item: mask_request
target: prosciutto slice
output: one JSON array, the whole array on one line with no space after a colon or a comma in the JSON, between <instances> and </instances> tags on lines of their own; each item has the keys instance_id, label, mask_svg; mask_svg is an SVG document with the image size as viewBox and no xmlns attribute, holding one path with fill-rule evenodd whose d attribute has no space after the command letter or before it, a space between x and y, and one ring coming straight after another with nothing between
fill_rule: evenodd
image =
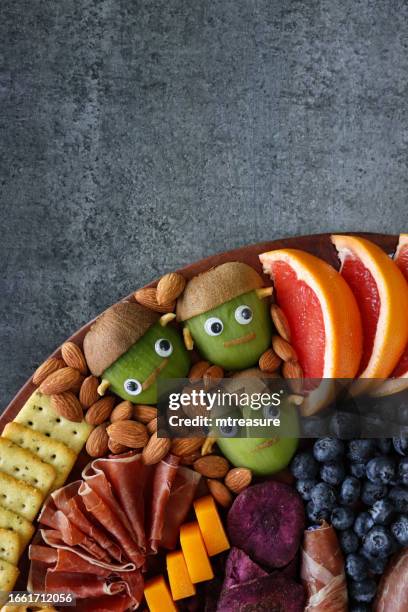
<instances>
[{"instance_id":1,"label":"prosciutto slice","mask_svg":"<svg viewBox=\"0 0 408 612\"><path fill-rule=\"evenodd\" d=\"M179 466L175 478L165 510L161 541L161 546L167 549L174 549L177 544L180 527L185 520L190 509L201 477L199 473L183 466Z\"/></svg>"},{"instance_id":2,"label":"prosciutto slice","mask_svg":"<svg viewBox=\"0 0 408 612\"><path fill-rule=\"evenodd\" d=\"M308 598L305 612L347 612L348 607L347 588L344 570L344 561L340 546L334 529L323 520L321 525L305 531L302 553L301 577L307 592Z\"/></svg>"},{"instance_id":3,"label":"prosciutto slice","mask_svg":"<svg viewBox=\"0 0 408 612\"><path fill-rule=\"evenodd\" d=\"M408 608L408 548L406 548L393 557L380 581L375 602L374 601L374 612L406 612Z\"/></svg>"},{"instance_id":4,"label":"prosciutto slice","mask_svg":"<svg viewBox=\"0 0 408 612\"><path fill-rule=\"evenodd\" d=\"M148 537L149 547L149 552L156 553L161 542L163 532L165 517L165 511L172 487L176 477L178 466L180 460L177 456L169 454L159 463L151 481L150 510L148 513L149 521Z\"/></svg>"}]
</instances>

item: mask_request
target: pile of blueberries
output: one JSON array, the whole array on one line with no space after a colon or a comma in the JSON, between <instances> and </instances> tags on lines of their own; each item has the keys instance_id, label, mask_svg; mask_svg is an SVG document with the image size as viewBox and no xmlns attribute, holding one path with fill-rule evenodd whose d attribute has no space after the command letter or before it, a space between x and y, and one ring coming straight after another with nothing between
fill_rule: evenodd
<instances>
[{"instance_id":1,"label":"pile of blueberries","mask_svg":"<svg viewBox=\"0 0 408 612\"><path fill-rule=\"evenodd\" d=\"M291 469L296 481L296 487L306 504L306 513L310 525L315 525L324 519L336 529L345 558L345 566L351 603L349 609L355 612L368 612L375 597L378 578L384 571L390 556L399 549L408 545L408 438L378 439L353 439L346 441L333 437L325 437L317 440L311 449L297 454L292 461Z\"/></svg>"}]
</instances>

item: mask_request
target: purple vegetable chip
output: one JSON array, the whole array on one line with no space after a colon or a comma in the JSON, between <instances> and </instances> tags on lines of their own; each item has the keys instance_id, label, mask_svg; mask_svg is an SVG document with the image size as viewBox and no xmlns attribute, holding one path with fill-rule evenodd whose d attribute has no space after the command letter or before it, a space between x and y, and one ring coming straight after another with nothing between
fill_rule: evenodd
<instances>
[{"instance_id":1,"label":"purple vegetable chip","mask_svg":"<svg viewBox=\"0 0 408 612\"><path fill-rule=\"evenodd\" d=\"M229 512L227 524L230 541L232 545L241 549L256 562L271 568L283 567L289 564L294 558L299 547L305 526L305 522L303 502L298 494L293 488L286 484L271 480L249 487L237 496Z\"/></svg>"},{"instance_id":2,"label":"purple vegetable chip","mask_svg":"<svg viewBox=\"0 0 408 612\"><path fill-rule=\"evenodd\" d=\"M233 547L230 551L227 561L225 571L225 578L223 586L223 589L229 589L238 585L260 577L268 576L267 572L249 558L247 554L238 548Z\"/></svg>"}]
</instances>

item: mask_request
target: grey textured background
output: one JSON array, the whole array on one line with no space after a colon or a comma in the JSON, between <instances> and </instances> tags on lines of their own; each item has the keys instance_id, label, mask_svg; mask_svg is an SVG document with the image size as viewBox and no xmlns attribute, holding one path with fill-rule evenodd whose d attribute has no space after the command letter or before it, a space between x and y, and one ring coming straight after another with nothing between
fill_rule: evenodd
<instances>
[{"instance_id":1,"label":"grey textured background","mask_svg":"<svg viewBox=\"0 0 408 612\"><path fill-rule=\"evenodd\" d=\"M2 0L0 6L0 170L1 189L0 406L5 406L36 365L68 335L115 300L163 272L212 253L240 245L286 235L329 230L370 230L397 232L404 227L408 176L408 3L400 1L362 0L283 1L279 0Z\"/></svg>"}]
</instances>

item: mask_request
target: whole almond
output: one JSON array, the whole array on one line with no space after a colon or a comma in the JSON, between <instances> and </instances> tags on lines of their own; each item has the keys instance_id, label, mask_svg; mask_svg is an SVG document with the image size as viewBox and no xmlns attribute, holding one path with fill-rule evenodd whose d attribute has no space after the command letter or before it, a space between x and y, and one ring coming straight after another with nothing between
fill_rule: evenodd
<instances>
[{"instance_id":1,"label":"whole almond","mask_svg":"<svg viewBox=\"0 0 408 612\"><path fill-rule=\"evenodd\" d=\"M300 365L297 361L289 361L284 363L282 371L284 378L290 381L289 383L291 389L294 394L300 394L303 389L303 371Z\"/></svg>"},{"instance_id":2,"label":"whole almond","mask_svg":"<svg viewBox=\"0 0 408 612\"><path fill-rule=\"evenodd\" d=\"M109 441L107 431L106 423L97 426L90 434L86 443L86 450L89 456L97 458L97 457L101 457L107 454L109 450L108 443Z\"/></svg>"},{"instance_id":3,"label":"whole almond","mask_svg":"<svg viewBox=\"0 0 408 612\"><path fill-rule=\"evenodd\" d=\"M272 337L272 345L273 349L278 356L284 361L297 361L297 356L296 352L292 346L285 340L279 336L276 335Z\"/></svg>"},{"instance_id":4,"label":"whole almond","mask_svg":"<svg viewBox=\"0 0 408 612\"><path fill-rule=\"evenodd\" d=\"M38 367L34 373L32 380L34 385L40 385L49 375L58 370L66 366L63 360L59 358L49 358Z\"/></svg>"},{"instance_id":5,"label":"whole almond","mask_svg":"<svg viewBox=\"0 0 408 612\"><path fill-rule=\"evenodd\" d=\"M265 351L261 356L259 360L259 367L261 371L266 372L275 372L279 367L281 363L281 359L275 352L271 347Z\"/></svg>"},{"instance_id":6,"label":"whole almond","mask_svg":"<svg viewBox=\"0 0 408 612\"><path fill-rule=\"evenodd\" d=\"M278 333L283 339L290 343L291 341L291 333L288 321L286 316L282 309L276 304L272 304L270 312L271 312L271 317Z\"/></svg>"},{"instance_id":7,"label":"whole almond","mask_svg":"<svg viewBox=\"0 0 408 612\"><path fill-rule=\"evenodd\" d=\"M178 438L173 440L171 450L172 453L178 456L187 456L192 454L200 449L204 442L205 438Z\"/></svg>"},{"instance_id":8,"label":"whole almond","mask_svg":"<svg viewBox=\"0 0 408 612\"><path fill-rule=\"evenodd\" d=\"M252 480L252 473L250 469L241 467L230 469L230 471L227 474L224 481L227 487L232 491L237 494L238 494L246 488L248 487Z\"/></svg>"},{"instance_id":9,"label":"whole almond","mask_svg":"<svg viewBox=\"0 0 408 612\"><path fill-rule=\"evenodd\" d=\"M79 370L82 375L86 375L88 370L86 361L83 353L79 346L74 343L69 341L64 343L61 348L61 354L63 359L67 366L71 367L75 369Z\"/></svg>"},{"instance_id":10,"label":"whole almond","mask_svg":"<svg viewBox=\"0 0 408 612\"><path fill-rule=\"evenodd\" d=\"M146 428L149 434L150 435L151 435L156 432L157 432L157 417L156 417L150 421L146 424Z\"/></svg>"},{"instance_id":11,"label":"whole almond","mask_svg":"<svg viewBox=\"0 0 408 612\"><path fill-rule=\"evenodd\" d=\"M171 440L168 438L161 438L157 437L157 433L155 431L151 436L147 444L142 451L142 455L145 465L152 465L157 463L167 455L170 449L171 445Z\"/></svg>"},{"instance_id":12,"label":"whole almond","mask_svg":"<svg viewBox=\"0 0 408 612\"><path fill-rule=\"evenodd\" d=\"M191 367L191 368L188 376L191 383L198 382L196 381L202 380L205 373L209 368L210 367L210 363L206 361L200 361L196 363Z\"/></svg>"},{"instance_id":13,"label":"whole almond","mask_svg":"<svg viewBox=\"0 0 408 612\"><path fill-rule=\"evenodd\" d=\"M110 450L112 454L120 454L125 452L129 450L126 446L116 442L109 438L108 444L109 450Z\"/></svg>"},{"instance_id":14,"label":"whole almond","mask_svg":"<svg viewBox=\"0 0 408 612\"><path fill-rule=\"evenodd\" d=\"M100 397L97 391L99 384L99 379L96 377L91 375L84 379L81 386L79 394L79 399L81 403L85 408L89 408L93 404L100 399Z\"/></svg>"},{"instance_id":15,"label":"whole almond","mask_svg":"<svg viewBox=\"0 0 408 612\"><path fill-rule=\"evenodd\" d=\"M85 378L83 375L80 375L77 382L70 388L70 391L77 395L78 396L79 395L82 384Z\"/></svg>"},{"instance_id":16,"label":"whole almond","mask_svg":"<svg viewBox=\"0 0 408 612\"><path fill-rule=\"evenodd\" d=\"M122 420L128 420L132 419L133 413L133 405L128 401L122 401L113 409L110 415L110 419L111 423Z\"/></svg>"},{"instance_id":17,"label":"whole almond","mask_svg":"<svg viewBox=\"0 0 408 612\"><path fill-rule=\"evenodd\" d=\"M107 431L110 438L114 441L130 448L142 448L147 444L149 437L145 426L141 423L130 420L125 421L118 421L108 426Z\"/></svg>"},{"instance_id":18,"label":"whole almond","mask_svg":"<svg viewBox=\"0 0 408 612\"><path fill-rule=\"evenodd\" d=\"M145 405L135 405L133 408L133 418L142 423L146 424L153 419L157 417L158 412L156 407Z\"/></svg>"},{"instance_id":19,"label":"whole almond","mask_svg":"<svg viewBox=\"0 0 408 612\"><path fill-rule=\"evenodd\" d=\"M215 499L222 507L227 508L232 504L233 498L230 491L221 481L214 479L207 479L207 485L211 494Z\"/></svg>"},{"instance_id":20,"label":"whole almond","mask_svg":"<svg viewBox=\"0 0 408 612\"><path fill-rule=\"evenodd\" d=\"M41 384L38 390L46 395L59 394L70 390L77 385L82 382L82 377L79 371L70 367L63 367L50 374Z\"/></svg>"},{"instance_id":21,"label":"whole almond","mask_svg":"<svg viewBox=\"0 0 408 612\"><path fill-rule=\"evenodd\" d=\"M224 376L224 371L222 367L215 365L211 365L205 372L203 376L204 386L207 390L217 385Z\"/></svg>"},{"instance_id":22,"label":"whole almond","mask_svg":"<svg viewBox=\"0 0 408 612\"><path fill-rule=\"evenodd\" d=\"M157 300L157 290L154 288L146 288L138 290L133 294L137 302L149 309L157 312L164 313L173 312L175 309L175 301L168 303L163 304L159 304Z\"/></svg>"},{"instance_id":23,"label":"whole almond","mask_svg":"<svg viewBox=\"0 0 408 612\"><path fill-rule=\"evenodd\" d=\"M160 279L157 288L157 295L156 295L158 304L162 305L171 303L178 298L185 288L186 282L185 278L181 275L177 273L172 272L165 275Z\"/></svg>"},{"instance_id":24,"label":"whole almond","mask_svg":"<svg viewBox=\"0 0 408 612\"><path fill-rule=\"evenodd\" d=\"M206 455L196 460L193 465L195 470L205 477L213 479L214 478L224 478L227 473L229 469L229 463L224 457L216 455Z\"/></svg>"},{"instance_id":25,"label":"whole almond","mask_svg":"<svg viewBox=\"0 0 408 612\"><path fill-rule=\"evenodd\" d=\"M62 392L64 393L51 395L51 403L52 407L57 414L73 422L82 422L83 418L83 409L77 397L71 392Z\"/></svg>"},{"instance_id":26,"label":"whole almond","mask_svg":"<svg viewBox=\"0 0 408 612\"><path fill-rule=\"evenodd\" d=\"M105 396L97 401L90 407L86 413L85 418L86 422L91 425L98 425L108 420L113 410L115 403L115 398L112 396Z\"/></svg>"}]
</instances>

